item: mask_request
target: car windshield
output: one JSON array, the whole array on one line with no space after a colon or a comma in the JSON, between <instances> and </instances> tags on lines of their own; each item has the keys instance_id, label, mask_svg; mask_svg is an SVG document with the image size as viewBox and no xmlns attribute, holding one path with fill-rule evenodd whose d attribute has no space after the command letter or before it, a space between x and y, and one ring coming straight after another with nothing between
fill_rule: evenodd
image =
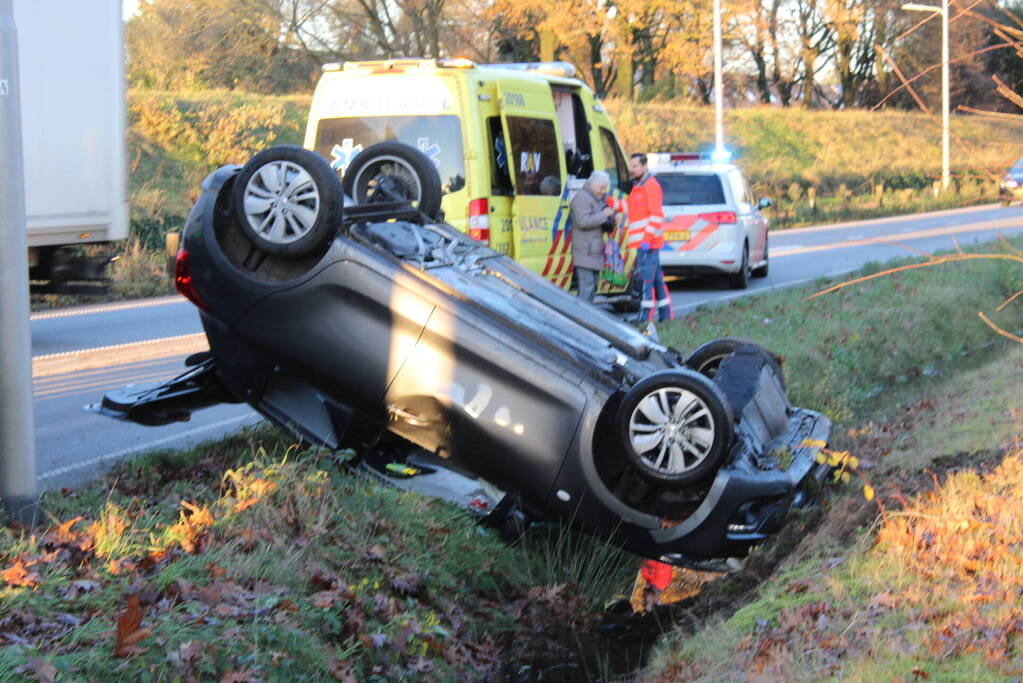
<instances>
[{"instance_id":1,"label":"car windshield","mask_svg":"<svg viewBox=\"0 0 1023 683\"><path fill-rule=\"evenodd\" d=\"M1014 166L1009 170L1009 174L1015 177L1023 176L1023 159L1018 160Z\"/></svg>"},{"instance_id":2,"label":"car windshield","mask_svg":"<svg viewBox=\"0 0 1023 683\"><path fill-rule=\"evenodd\" d=\"M315 151L325 157L341 175L359 152L373 144L386 141L398 141L420 150L434 162L440 175L444 193L459 191L465 186L465 165L462 144L461 127L458 117L453 115L432 116L399 116L351 117L324 119L319 122L316 136Z\"/></svg>"},{"instance_id":3,"label":"car windshield","mask_svg":"<svg viewBox=\"0 0 1023 683\"><path fill-rule=\"evenodd\" d=\"M672 173L655 175L663 190L663 205L693 205L724 204L725 202L721 180L719 176L711 173L703 174L686 174Z\"/></svg>"}]
</instances>

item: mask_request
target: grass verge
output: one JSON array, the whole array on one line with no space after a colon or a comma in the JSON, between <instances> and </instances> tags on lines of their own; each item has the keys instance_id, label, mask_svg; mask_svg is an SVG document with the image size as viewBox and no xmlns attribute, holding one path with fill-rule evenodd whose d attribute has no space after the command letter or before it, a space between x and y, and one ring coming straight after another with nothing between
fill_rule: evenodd
<instances>
[{"instance_id":1,"label":"grass verge","mask_svg":"<svg viewBox=\"0 0 1023 683\"><path fill-rule=\"evenodd\" d=\"M527 547L509 547L457 508L380 486L348 471L333 453L297 450L279 431L264 427L183 454L155 454L122 466L103 480L78 490L47 494L42 504L52 524L39 534L10 526L0 534L0 680L163 680L476 680L559 666L586 667L575 655L577 636L587 630L610 591L627 592L634 563L626 555L587 538L536 538ZM576 573L588 560L599 580ZM548 564L547 556L561 556L564 566Z\"/></svg>"},{"instance_id":2,"label":"grass verge","mask_svg":"<svg viewBox=\"0 0 1023 683\"><path fill-rule=\"evenodd\" d=\"M1001 680L1018 677L1023 669L1023 612L1019 607L1022 527L1016 518L1023 501L1023 401L1018 390L1023 348L997 336L975 317L978 310L992 311L1008 296L1023 288L1021 268L991 261L898 273L807 302L803 299L818 287L766 295L757 300L706 311L664 328L662 336L684 346L719 329L754 338L783 353L793 402L816 405L839 419L832 440L857 455L877 490L875 502L845 490L829 496L814 526L790 529L755 553L747 570L709 586L703 595L675 609L675 621L683 626L660 643L641 680ZM1020 327L1010 305L1001 321L1013 330ZM991 252L1009 245L981 245L976 251Z\"/></svg>"}]
</instances>

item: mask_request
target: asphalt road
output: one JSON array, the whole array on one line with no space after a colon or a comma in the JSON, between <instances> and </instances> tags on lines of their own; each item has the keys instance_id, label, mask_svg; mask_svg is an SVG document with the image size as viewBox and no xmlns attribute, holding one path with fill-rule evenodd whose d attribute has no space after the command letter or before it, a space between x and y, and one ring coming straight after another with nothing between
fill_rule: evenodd
<instances>
[{"instance_id":1,"label":"asphalt road","mask_svg":"<svg viewBox=\"0 0 1023 683\"><path fill-rule=\"evenodd\" d=\"M39 313L32 316L34 400L38 470L41 486L48 489L73 485L87 480L119 459L150 450L183 448L236 431L241 425L257 423L260 417L244 405L222 406L197 413L190 422L154 428L121 423L82 409L87 404L97 402L108 389L168 379L182 370L185 356L207 347L194 306L177 296L159 299ZM698 306L722 302L736 297L806 283L822 277L838 277L872 261L880 262L917 253L953 248L956 239L962 245L1023 233L1023 209L989 206L772 233L769 240L771 260L769 277L752 280L749 289L739 292L731 290L718 278L690 278L673 280L671 287L676 314L685 314Z\"/></svg>"}]
</instances>

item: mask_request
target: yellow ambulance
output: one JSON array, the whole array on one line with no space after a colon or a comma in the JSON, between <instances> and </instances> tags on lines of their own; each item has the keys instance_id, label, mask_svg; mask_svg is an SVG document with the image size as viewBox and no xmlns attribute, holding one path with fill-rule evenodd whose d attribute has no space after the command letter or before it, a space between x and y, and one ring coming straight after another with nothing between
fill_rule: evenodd
<instances>
[{"instance_id":1,"label":"yellow ambulance","mask_svg":"<svg viewBox=\"0 0 1023 683\"><path fill-rule=\"evenodd\" d=\"M592 91L574 76L574 67L563 62L547 63L479 65L465 58L432 60L406 59L326 65L313 97L304 146L323 155L341 176L358 153L376 142L395 141L415 147L431 159L439 172L443 193L441 207L447 222L567 289L572 282L571 233L568 202L595 168L610 174L613 194L621 198L620 184L628 179L627 163L607 113ZM636 256L625 249L624 219L613 234L624 258L625 283ZM629 286L602 281L597 293L611 295L625 292Z\"/></svg>"}]
</instances>

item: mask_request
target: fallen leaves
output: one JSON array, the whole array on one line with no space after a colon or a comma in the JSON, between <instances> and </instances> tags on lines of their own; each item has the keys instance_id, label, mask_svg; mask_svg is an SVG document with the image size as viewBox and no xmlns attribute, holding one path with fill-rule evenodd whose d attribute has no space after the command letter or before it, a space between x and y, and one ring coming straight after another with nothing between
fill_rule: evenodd
<instances>
[{"instance_id":1,"label":"fallen leaves","mask_svg":"<svg viewBox=\"0 0 1023 683\"><path fill-rule=\"evenodd\" d=\"M30 561L27 566L23 558L18 558L12 566L0 573L0 578L3 578L7 584L18 587L35 587L41 581L41 577L39 573L30 568L35 564Z\"/></svg>"},{"instance_id":2,"label":"fallen leaves","mask_svg":"<svg viewBox=\"0 0 1023 683\"><path fill-rule=\"evenodd\" d=\"M141 627L143 615L138 596L133 595L129 598L127 606L117 619L116 639L114 650L114 657L124 658L134 656L141 653L142 649L137 646L138 643L152 635L151 629Z\"/></svg>"}]
</instances>

